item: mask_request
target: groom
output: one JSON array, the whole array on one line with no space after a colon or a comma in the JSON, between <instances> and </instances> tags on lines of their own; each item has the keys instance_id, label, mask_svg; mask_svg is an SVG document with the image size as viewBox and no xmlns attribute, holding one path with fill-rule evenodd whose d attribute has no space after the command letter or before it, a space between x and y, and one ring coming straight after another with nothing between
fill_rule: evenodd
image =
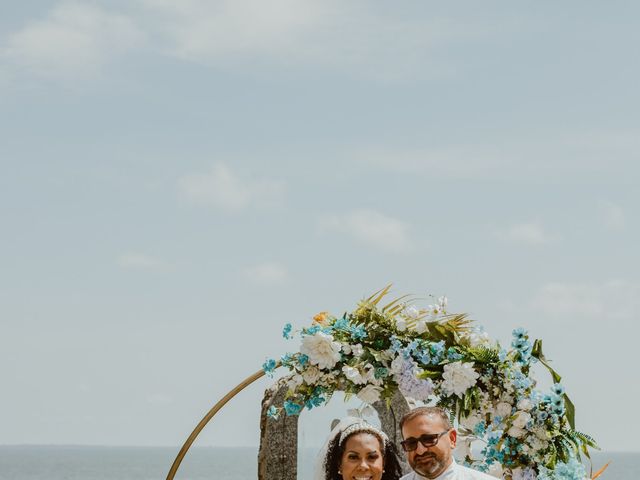
<instances>
[{"instance_id":1,"label":"groom","mask_svg":"<svg viewBox=\"0 0 640 480\"><path fill-rule=\"evenodd\" d=\"M405 414L400 423L403 439L401 444L406 454L408 462L414 471L404 476L399 480L418 480L422 479L437 480L495 480L495 478L488 475L457 464L453 458L452 452L455 447L457 432L452 426L446 412L439 407L419 407Z\"/></svg>"}]
</instances>

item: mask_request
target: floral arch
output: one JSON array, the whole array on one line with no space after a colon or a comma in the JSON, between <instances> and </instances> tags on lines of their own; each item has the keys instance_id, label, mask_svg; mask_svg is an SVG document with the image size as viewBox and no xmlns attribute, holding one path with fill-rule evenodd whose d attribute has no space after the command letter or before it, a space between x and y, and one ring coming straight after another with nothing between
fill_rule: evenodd
<instances>
[{"instance_id":1,"label":"floral arch","mask_svg":"<svg viewBox=\"0 0 640 480\"><path fill-rule=\"evenodd\" d=\"M410 297L404 296L382 305L382 301L390 290L389 286L359 303L353 312L336 317L324 312L315 316L312 325L301 329L299 351L283 355L279 361L268 359L262 368L269 375L279 366L285 366L291 373L279 381L283 394L265 408L267 418L280 419L298 415L302 410L318 407L328 402L335 391L343 391L347 397L355 395L369 405L390 404L399 392L406 398L443 407L457 420L459 433L467 444L478 440L483 446L478 458L474 458L469 448L464 460L469 466L514 480L581 480L588 478L580 456L589 457L589 447L598 448L591 437L575 429L574 407L560 382L561 378L549 365L543 354L541 340L531 341L526 331L520 328L513 331L513 339L508 349L503 348L463 314L448 314L446 298L442 296L424 308L418 308ZM545 392L537 390L530 366L538 361L549 369L554 381L553 387ZM293 327L288 323L283 330L284 338L294 338Z\"/></svg>"}]
</instances>

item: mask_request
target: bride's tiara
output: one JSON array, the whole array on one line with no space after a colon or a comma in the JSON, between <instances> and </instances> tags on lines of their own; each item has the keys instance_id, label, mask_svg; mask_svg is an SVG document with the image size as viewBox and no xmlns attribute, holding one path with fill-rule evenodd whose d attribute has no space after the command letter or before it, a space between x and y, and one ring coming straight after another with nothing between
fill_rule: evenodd
<instances>
[{"instance_id":1,"label":"bride's tiara","mask_svg":"<svg viewBox=\"0 0 640 480\"><path fill-rule=\"evenodd\" d=\"M370 424L366 422L357 422L349 425L340 433L339 444L342 445L345 440L350 436L354 434L363 432L372 434L379 438L384 447L388 444L389 440L386 434L381 430Z\"/></svg>"}]
</instances>

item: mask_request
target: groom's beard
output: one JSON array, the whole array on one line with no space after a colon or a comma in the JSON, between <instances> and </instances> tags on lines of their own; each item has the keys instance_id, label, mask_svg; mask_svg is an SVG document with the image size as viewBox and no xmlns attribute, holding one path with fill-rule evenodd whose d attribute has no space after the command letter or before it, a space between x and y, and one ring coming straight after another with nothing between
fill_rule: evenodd
<instances>
[{"instance_id":1,"label":"groom's beard","mask_svg":"<svg viewBox=\"0 0 640 480\"><path fill-rule=\"evenodd\" d=\"M439 457L433 453L429 452L425 452L423 455L416 455L413 459L413 463L412 468L419 474L428 478L434 478L443 471L444 463L444 459Z\"/></svg>"}]
</instances>

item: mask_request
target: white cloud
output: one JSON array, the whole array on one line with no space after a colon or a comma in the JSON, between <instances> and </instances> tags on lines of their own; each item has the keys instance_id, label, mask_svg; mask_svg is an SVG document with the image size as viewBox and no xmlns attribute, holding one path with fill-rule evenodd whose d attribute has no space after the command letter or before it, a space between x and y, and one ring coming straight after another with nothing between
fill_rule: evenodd
<instances>
[{"instance_id":1,"label":"white cloud","mask_svg":"<svg viewBox=\"0 0 640 480\"><path fill-rule=\"evenodd\" d=\"M124 269L151 270L155 270L166 266L165 262L157 258L138 252L131 252L120 255L117 259L118 266Z\"/></svg>"},{"instance_id":2,"label":"white cloud","mask_svg":"<svg viewBox=\"0 0 640 480\"><path fill-rule=\"evenodd\" d=\"M268 179L242 178L230 168L224 164L218 162L209 172L188 174L179 179L179 187L183 194L192 202L217 208L228 211L238 211L252 206L256 207L273 206L282 203L284 191L284 182Z\"/></svg>"},{"instance_id":3,"label":"white cloud","mask_svg":"<svg viewBox=\"0 0 640 480\"><path fill-rule=\"evenodd\" d=\"M612 280L598 284L576 283L549 283L540 288L531 302L532 309L550 316L565 317L570 316L596 318L612 320L636 319L640 313L640 284L618 280Z\"/></svg>"},{"instance_id":4,"label":"white cloud","mask_svg":"<svg viewBox=\"0 0 640 480\"><path fill-rule=\"evenodd\" d=\"M253 282L262 285L276 285L284 283L288 279L289 274L285 266L275 262L266 262L246 268L242 273L244 277Z\"/></svg>"},{"instance_id":5,"label":"white cloud","mask_svg":"<svg viewBox=\"0 0 640 480\"><path fill-rule=\"evenodd\" d=\"M128 16L108 12L95 5L71 1L61 3L54 7L44 19L33 21L20 30L8 36L6 42L1 51L2 57L21 68L46 78L65 79L96 74L105 63L116 55L140 43L144 36Z\"/></svg>"},{"instance_id":6,"label":"white cloud","mask_svg":"<svg viewBox=\"0 0 640 480\"><path fill-rule=\"evenodd\" d=\"M357 210L342 214L328 215L320 219L319 224L320 229L325 231L345 233L359 242L380 250L391 252L404 252L412 249L412 242L409 234L410 226L402 221L372 210Z\"/></svg>"},{"instance_id":7,"label":"white cloud","mask_svg":"<svg viewBox=\"0 0 640 480\"><path fill-rule=\"evenodd\" d=\"M166 53L197 62L233 65L243 63L251 65L264 60L278 64L297 64L348 69L356 73L388 79L411 78L426 72L432 76L435 69L441 75L445 68L424 68L434 45L455 38L489 35L489 28L480 32L478 28L458 20L454 22L431 15L405 19L366 1L345 2L337 0L316 1L312 0L274 0L267 2L259 0L183 0L179 2L168 0L141 0L149 27L166 42Z\"/></svg>"},{"instance_id":8,"label":"white cloud","mask_svg":"<svg viewBox=\"0 0 640 480\"><path fill-rule=\"evenodd\" d=\"M602 202L599 206L599 215L605 227L611 230L622 230L626 225L626 217L622 208L614 203L606 201L608 202Z\"/></svg>"},{"instance_id":9,"label":"white cloud","mask_svg":"<svg viewBox=\"0 0 640 480\"><path fill-rule=\"evenodd\" d=\"M535 246L547 244L558 239L558 237L550 234L539 224L535 222L528 223L523 223L515 224L506 228L496 230L495 234L499 238L505 241L527 245Z\"/></svg>"}]
</instances>

